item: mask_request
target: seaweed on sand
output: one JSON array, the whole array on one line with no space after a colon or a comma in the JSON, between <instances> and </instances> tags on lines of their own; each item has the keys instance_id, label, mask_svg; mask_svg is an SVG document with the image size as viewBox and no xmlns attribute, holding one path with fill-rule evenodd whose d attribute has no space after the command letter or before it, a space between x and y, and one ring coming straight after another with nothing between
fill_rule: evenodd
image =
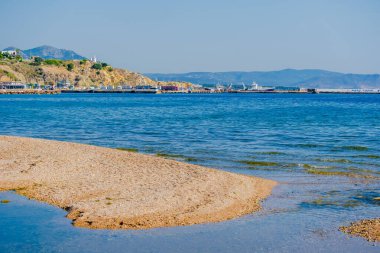
<instances>
[{"instance_id":1,"label":"seaweed on sand","mask_svg":"<svg viewBox=\"0 0 380 253\"><path fill-rule=\"evenodd\" d=\"M115 148L118 150L132 152L138 152L138 149L134 148L129 148L117 147L119 148Z\"/></svg>"}]
</instances>

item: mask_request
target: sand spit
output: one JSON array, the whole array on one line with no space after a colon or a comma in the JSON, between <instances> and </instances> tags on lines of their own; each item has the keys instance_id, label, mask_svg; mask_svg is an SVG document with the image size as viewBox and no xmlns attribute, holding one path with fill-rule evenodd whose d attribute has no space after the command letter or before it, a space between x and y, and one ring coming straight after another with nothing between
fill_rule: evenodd
<instances>
[{"instance_id":1,"label":"sand spit","mask_svg":"<svg viewBox=\"0 0 380 253\"><path fill-rule=\"evenodd\" d=\"M340 230L346 233L357 236L360 236L367 239L369 241L380 241L380 218L375 218L377 219L363 220L356 222L350 224L352 225L345 227L341 227Z\"/></svg>"},{"instance_id":2,"label":"sand spit","mask_svg":"<svg viewBox=\"0 0 380 253\"><path fill-rule=\"evenodd\" d=\"M270 194L276 183L269 180L230 173L153 156L88 145L37 139L0 136L0 191L16 190L19 194L63 208L68 211L67 217L73 220L73 224L80 227L110 229L144 229L158 227L176 226L223 221L259 210L259 202Z\"/></svg>"}]
</instances>

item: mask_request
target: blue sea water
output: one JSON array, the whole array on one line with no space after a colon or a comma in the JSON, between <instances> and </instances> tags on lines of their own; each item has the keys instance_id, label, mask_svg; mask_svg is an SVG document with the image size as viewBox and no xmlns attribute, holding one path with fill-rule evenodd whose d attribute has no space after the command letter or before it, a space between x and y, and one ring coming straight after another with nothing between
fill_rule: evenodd
<instances>
[{"instance_id":1,"label":"blue sea water","mask_svg":"<svg viewBox=\"0 0 380 253\"><path fill-rule=\"evenodd\" d=\"M175 94L171 95L107 94L61 94L57 95L0 95L0 134L42 138L78 142L110 147L134 148L144 153L155 154L160 153L179 160L234 172L277 180L280 184L263 204L263 211L232 220L220 223L137 231L123 231L91 230L73 227L65 216L65 211L45 204L29 200L10 192L0 193L0 199L11 199L10 204L0 204L0 252L245 252L380 252L380 244L368 242L361 238L351 237L338 231L339 227L360 219L380 217L380 203L375 198L380 196L380 95L286 94Z\"/></svg>"}]
</instances>

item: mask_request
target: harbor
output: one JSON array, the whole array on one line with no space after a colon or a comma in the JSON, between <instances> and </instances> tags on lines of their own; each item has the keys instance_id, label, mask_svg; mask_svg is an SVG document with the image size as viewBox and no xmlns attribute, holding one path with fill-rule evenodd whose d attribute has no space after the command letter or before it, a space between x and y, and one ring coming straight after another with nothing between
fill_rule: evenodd
<instances>
[{"instance_id":1,"label":"harbor","mask_svg":"<svg viewBox=\"0 0 380 253\"><path fill-rule=\"evenodd\" d=\"M2 82L0 85L0 94L48 94L71 93L128 93L151 94L178 94L199 93L204 94L227 93L237 93L244 94L249 93L292 94L317 94L321 93L330 94L380 94L380 89L339 89L317 88L306 88L292 87L276 86L272 87L266 86L260 86L256 83L254 81L250 87L246 87L244 84L240 86L233 86L232 84L228 86L218 85L213 86L209 85L198 85L194 84L192 87L188 88L179 87L174 85L169 86L151 85L136 85L138 86L122 85L114 86L112 85L96 87L76 87L67 82L62 85L63 82L59 82L57 86L51 85L42 86L38 84L27 84L16 82Z\"/></svg>"}]
</instances>

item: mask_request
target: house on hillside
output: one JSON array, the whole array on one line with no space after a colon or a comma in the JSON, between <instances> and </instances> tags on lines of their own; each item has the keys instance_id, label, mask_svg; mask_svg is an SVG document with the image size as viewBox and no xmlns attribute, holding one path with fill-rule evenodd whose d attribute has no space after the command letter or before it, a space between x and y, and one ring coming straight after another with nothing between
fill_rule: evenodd
<instances>
[{"instance_id":1,"label":"house on hillside","mask_svg":"<svg viewBox=\"0 0 380 253\"><path fill-rule=\"evenodd\" d=\"M17 56L18 54L19 53L15 50L4 50L0 52L3 54L7 54L11 56Z\"/></svg>"}]
</instances>

